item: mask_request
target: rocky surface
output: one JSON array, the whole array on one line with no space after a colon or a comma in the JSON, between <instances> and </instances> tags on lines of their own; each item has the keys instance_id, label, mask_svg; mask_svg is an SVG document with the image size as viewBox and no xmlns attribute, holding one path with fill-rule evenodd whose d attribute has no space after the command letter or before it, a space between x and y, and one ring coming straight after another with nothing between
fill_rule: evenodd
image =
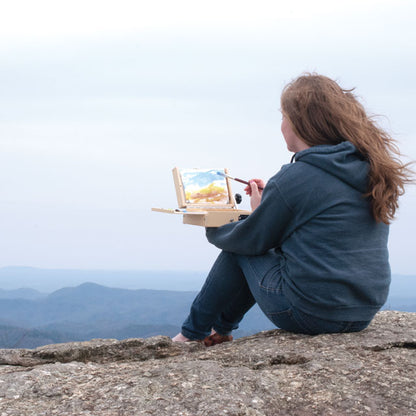
<instances>
[{"instance_id":1,"label":"rocky surface","mask_svg":"<svg viewBox=\"0 0 416 416\"><path fill-rule=\"evenodd\" d=\"M315 415L398 415L403 416L416 414L416 313L380 312L368 329L360 333L311 336L297 335L278 330L264 332L229 343L207 348L198 343L174 344L166 337L123 340L93 340L88 342L51 345L32 350L0 350L0 415L177 415L187 416L210 415L244 416Z\"/></svg>"}]
</instances>

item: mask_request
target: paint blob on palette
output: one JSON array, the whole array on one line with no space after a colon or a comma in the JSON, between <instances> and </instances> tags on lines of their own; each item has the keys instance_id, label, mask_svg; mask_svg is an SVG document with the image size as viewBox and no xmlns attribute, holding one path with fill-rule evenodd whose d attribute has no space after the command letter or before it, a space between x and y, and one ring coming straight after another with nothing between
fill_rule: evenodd
<instances>
[{"instance_id":1,"label":"paint blob on palette","mask_svg":"<svg viewBox=\"0 0 416 416\"><path fill-rule=\"evenodd\" d=\"M230 203L227 182L224 173L225 175L224 169L181 169L180 173L185 193L185 199L187 203L194 204L226 204Z\"/></svg>"}]
</instances>

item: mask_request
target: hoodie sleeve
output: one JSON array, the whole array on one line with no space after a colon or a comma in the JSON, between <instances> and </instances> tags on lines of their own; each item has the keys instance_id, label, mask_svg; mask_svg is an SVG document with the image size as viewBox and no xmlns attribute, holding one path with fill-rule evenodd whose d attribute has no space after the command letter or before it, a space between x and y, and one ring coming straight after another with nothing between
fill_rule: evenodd
<instances>
[{"instance_id":1,"label":"hoodie sleeve","mask_svg":"<svg viewBox=\"0 0 416 416\"><path fill-rule=\"evenodd\" d=\"M282 241L286 238L288 227L291 221L293 214L278 187L273 181L268 183L263 192L262 200L260 204L249 217L244 220L229 224L216 228L206 228L206 234L208 241L224 251L245 255L259 255L263 254L270 249L280 246Z\"/></svg>"}]
</instances>

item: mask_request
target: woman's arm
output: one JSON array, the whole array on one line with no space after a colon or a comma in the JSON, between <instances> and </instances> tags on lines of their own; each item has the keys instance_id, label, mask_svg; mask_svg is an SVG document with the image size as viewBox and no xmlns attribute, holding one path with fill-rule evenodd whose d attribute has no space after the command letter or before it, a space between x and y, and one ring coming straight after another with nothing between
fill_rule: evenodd
<instances>
[{"instance_id":1,"label":"woman's arm","mask_svg":"<svg viewBox=\"0 0 416 416\"><path fill-rule=\"evenodd\" d=\"M229 224L216 228L206 228L206 234L208 241L223 250L238 254L249 255L260 255L271 249L279 246L286 236L293 214L280 192L276 184L271 181L265 188L261 197L261 201L250 216L244 220ZM251 193L254 193L253 188L258 185L252 186Z\"/></svg>"}]
</instances>

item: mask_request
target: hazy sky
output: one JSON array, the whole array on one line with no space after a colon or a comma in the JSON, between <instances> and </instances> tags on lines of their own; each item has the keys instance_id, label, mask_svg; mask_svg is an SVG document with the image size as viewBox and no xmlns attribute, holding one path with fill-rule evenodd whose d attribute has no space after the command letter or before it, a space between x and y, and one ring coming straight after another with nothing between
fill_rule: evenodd
<instances>
[{"instance_id":1,"label":"hazy sky","mask_svg":"<svg viewBox=\"0 0 416 416\"><path fill-rule=\"evenodd\" d=\"M279 96L283 85L304 71L315 71L337 79L343 87L354 87L371 113L384 115L379 122L397 138L402 151L410 159L416 159L415 125L416 67L416 3L410 0L288 1L109 1L24 1L2 2L0 21L0 267L15 265L54 268L123 269L182 269L207 270L219 251L206 242L203 228L183 225L179 217L153 213L151 207L177 207L171 172L172 167L228 167L232 175L245 178L258 177L269 178L290 160L280 130ZM415 237L416 187L410 187L402 202L398 218L391 228L390 249L393 273L416 274ZM242 192L243 186L233 182L233 190Z\"/></svg>"}]
</instances>

